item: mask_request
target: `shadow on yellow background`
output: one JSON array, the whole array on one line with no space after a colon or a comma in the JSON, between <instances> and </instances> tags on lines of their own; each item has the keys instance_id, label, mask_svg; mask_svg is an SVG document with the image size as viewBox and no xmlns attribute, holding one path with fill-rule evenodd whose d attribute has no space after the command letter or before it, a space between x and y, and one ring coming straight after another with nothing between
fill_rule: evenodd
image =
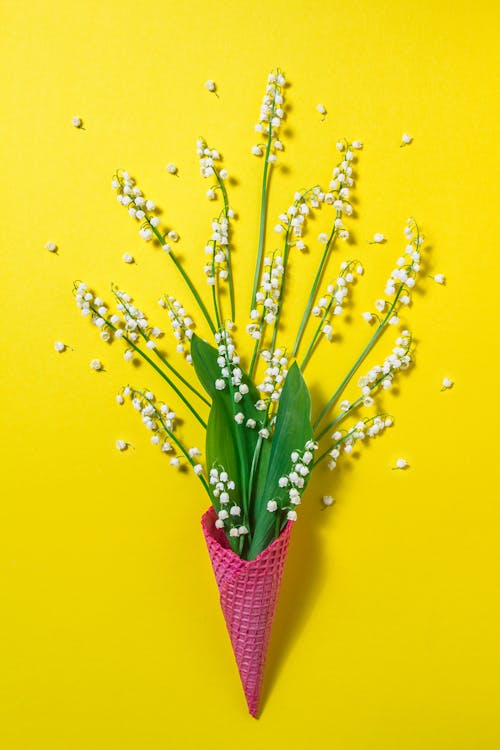
<instances>
[{"instance_id":1,"label":"shadow on yellow background","mask_svg":"<svg viewBox=\"0 0 500 750\"><path fill-rule=\"evenodd\" d=\"M8 750L207 748L332 747L347 750L491 750L499 747L499 564L495 396L498 252L494 243L497 148L494 31L497 20L492 2L399 2L149 3L4 0L2 127L3 196L1 301L3 498L0 513L0 745ZM409 214L417 217L431 248L431 271L446 274L445 288L427 278L407 317L418 341L416 366L383 405L395 415L395 427L332 474L324 471L313 479L294 532L269 654L262 717L256 722L247 715L199 525L206 504L194 478L175 474L152 446L133 410L117 408L113 395L127 381L161 390L158 382L143 366L131 371L118 346L107 347L76 311L71 293L72 279L84 279L108 299L111 281L126 289L160 326L167 326L155 301L164 290L190 303L163 254L142 242L108 186L116 167L127 167L181 235L180 251L201 287L204 246L213 212L198 167L194 144L200 134L223 153L225 164L237 181L230 195L239 217L235 232L240 320L247 305L256 238L261 163L249 155L267 71L280 64L289 78L286 150L272 183L270 226L299 187L329 180L337 137L359 138L365 145L359 155L354 245L336 251L332 266L355 254L367 267L339 345L323 346L306 376L315 394L325 396L345 372L367 334L358 314L373 303L404 244L402 229ZM312 270L312 254L299 259L292 281L291 300L298 299ZM386 335L371 363L385 357L393 343ZM400 455L411 463L406 473L389 470ZM337 504L321 513L320 496L333 493ZM375 230L389 237L384 246L367 245ZM136 446L122 455L113 447L119 437ZM58 356L52 346L59 339L75 349ZM219 99L202 86L208 77L217 81ZM87 363L97 356L107 372L93 373ZM452 391L439 391L444 375L456 381ZM178 179L163 170L168 161L179 165ZM124 251L137 257L135 267L120 261ZM43 248L50 239L60 247L57 257ZM398 147L404 131L414 136L409 147ZM74 114L83 117L85 131L71 126ZM329 110L323 122L315 107L319 101ZM197 439L194 428L185 426L188 441Z\"/></svg>"}]
</instances>

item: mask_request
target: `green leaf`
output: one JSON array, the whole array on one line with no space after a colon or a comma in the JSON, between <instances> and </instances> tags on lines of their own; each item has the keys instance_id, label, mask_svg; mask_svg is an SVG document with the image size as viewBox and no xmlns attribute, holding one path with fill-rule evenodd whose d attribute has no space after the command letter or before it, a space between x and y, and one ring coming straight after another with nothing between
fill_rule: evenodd
<instances>
[{"instance_id":1,"label":"green leaf","mask_svg":"<svg viewBox=\"0 0 500 750\"><path fill-rule=\"evenodd\" d=\"M217 363L218 353L217 349L193 334L191 341L191 354L196 373L202 385L214 402L217 398L225 406L232 423L232 430L231 435L236 435L236 429L240 430L245 451L244 460L247 470L247 478L249 474L251 463L258 437L258 429L253 430L236 424L234 420L233 404L230 391L228 387L220 391L215 388L215 381L221 378L221 369ZM242 382L248 386L249 391L237 405L237 410L244 414L244 423L252 417L258 424L262 417L262 413L255 408L255 404L259 399L259 393L247 374L242 369Z\"/></svg>"},{"instance_id":2,"label":"green leaf","mask_svg":"<svg viewBox=\"0 0 500 750\"><path fill-rule=\"evenodd\" d=\"M274 537L276 515L267 511L267 501L275 498L279 504L288 504L288 488L280 488L278 482L280 477L287 475L291 468L291 453L295 450L304 450L305 444L314 437L311 422L311 400L309 392L298 365L294 363L288 372L280 399L275 428L268 460L269 467L262 491L255 497L254 514L255 525L252 542L248 554L248 559L253 559L270 544ZM260 468L265 469L263 464Z\"/></svg>"},{"instance_id":3,"label":"green leaf","mask_svg":"<svg viewBox=\"0 0 500 750\"><path fill-rule=\"evenodd\" d=\"M218 350L194 334L191 341L191 353L195 370L202 385L213 400L207 428L206 456L208 470L215 464L222 465L236 485L236 490L232 495L242 508L248 507L250 513L251 500L247 497L250 471L258 436L258 429L250 429L245 426L246 421L252 417L258 424L264 415L254 407L259 397L258 391L243 370L241 381L248 386L248 392L238 404L234 403L230 390L227 386L222 390L216 390L215 381L221 378L221 368L217 362ZM234 419L235 412L242 412L244 416L243 425L237 424ZM234 539L229 540L233 545Z\"/></svg>"},{"instance_id":4,"label":"green leaf","mask_svg":"<svg viewBox=\"0 0 500 750\"><path fill-rule=\"evenodd\" d=\"M235 490L231 493L234 500L241 505L241 489L240 470L235 437L232 433L236 426L221 399L214 398L209 416L206 435L206 457L208 474L211 468L218 468L222 467L235 482ZM221 507L218 499L212 495L212 485L210 485L213 506L217 513ZM228 536L228 541L235 552L239 541L238 540Z\"/></svg>"}]
</instances>

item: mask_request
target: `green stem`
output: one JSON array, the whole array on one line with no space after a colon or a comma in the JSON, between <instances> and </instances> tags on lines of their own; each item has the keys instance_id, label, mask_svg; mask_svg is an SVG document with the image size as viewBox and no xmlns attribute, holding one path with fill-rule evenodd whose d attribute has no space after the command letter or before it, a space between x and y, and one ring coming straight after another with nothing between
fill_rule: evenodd
<instances>
[{"instance_id":1,"label":"green stem","mask_svg":"<svg viewBox=\"0 0 500 750\"><path fill-rule=\"evenodd\" d=\"M235 317L235 302L234 285L232 272L231 253L230 254L229 246L225 251L228 270L228 277L231 313L231 318L234 323ZM229 221L229 206L226 189L224 184L220 177L219 173L214 169L214 172L223 197L225 218Z\"/></svg>"},{"instance_id":2,"label":"green stem","mask_svg":"<svg viewBox=\"0 0 500 750\"><path fill-rule=\"evenodd\" d=\"M242 498L244 515L245 519L249 519L249 510L247 480L246 465L245 461L246 449L243 439L242 430L247 428L243 425L236 423L236 436L238 459L240 466L240 472L242 484ZM232 381L232 375L231 366L227 349L227 337L224 338L225 348L225 352L226 366L229 370L229 375L226 380L230 392L233 417L237 415L237 405L234 399L234 387ZM250 527L248 536L250 544L251 540L251 531Z\"/></svg>"},{"instance_id":3,"label":"green stem","mask_svg":"<svg viewBox=\"0 0 500 750\"><path fill-rule=\"evenodd\" d=\"M361 395L350 405L348 409L338 414L316 437L317 442L331 429L356 409L364 400L365 396ZM385 374L382 374L375 382L370 385L370 394L388 377L389 373ZM410 351L411 343L411 336L410 338L410 342L406 350L406 354Z\"/></svg>"},{"instance_id":4,"label":"green stem","mask_svg":"<svg viewBox=\"0 0 500 750\"><path fill-rule=\"evenodd\" d=\"M221 322L220 318L219 309L216 286L218 282L215 270L215 264L216 242L214 239L213 243L212 266L212 277L215 283L211 285L212 291L212 297L214 309L217 325L217 330L221 330Z\"/></svg>"},{"instance_id":5,"label":"green stem","mask_svg":"<svg viewBox=\"0 0 500 750\"><path fill-rule=\"evenodd\" d=\"M166 425L162 418L161 414L156 407L155 403L148 398L145 393L131 387L130 389L132 393L139 395L155 409L155 416L161 424L164 431L172 442L177 446L194 470L195 462L181 442L175 435ZM211 501L212 501L212 498L206 478L201 474L197 474L195 473L198 478L204 487Z\"/></svg>"},{"instance_id":6,"label":"green stem","mask_svg":"<svg viewBox=\"0 0 500 750\"><path fill-rule=\"evenodd\" d=\"M328 258L331 244L335 238L336 234L336 229L334 224L329 238L324 250L315 276L310 294L302 318L292 352L291 356L295 357L297 353L305 328L307 324L317 290L323 274L324 268ZM336 218L338 218L339 212L337 212Z\"/></svg>"},{"instance_id":7,"label":"green stem","mask_svg":"<svg viewBox=\"0 0 500 750\"><path fill-rule=\"evenodd\" d=\"M274 116L276 91L275 89L269 121L268 139L264 158L265 160L263 174L261 193L259 239L256 263L252 293L250 310L254 309L255 303L255 299L257 291L264 247L267 212L268 182L269 161L268 160L272 143L273 131L272 120Z\"/></svg>"},{"instance_id":8,"label":"green stem","mask_svg":"<svg viewBox=\"0 0 500 750\"><path fill-rule=\"evenodd\" d=\"M215 327L206 307L187 273L177 259L171 249L168 254L174 264L191 292L208 324L212 333L215 333ZM162 246L165 244L165 240L155 227L152 226L149 217L145 214L145 219L155 236Z\"/></svg>"},{"instance_id":9,"label":"green stem","mask_svg":"<svg viewBox=\"0 0 500 750\"><path fill-rule=\"evenodd\" d=\"M153 351L157 357L177 378L201 400L208 406L211 407L211 402L207 399L192 385L187 381L175 367L168 362L156 348ZM113 293L117 302L125 307L129 315L132 317L130 310L126 302L113 291ZM149 336L144 331L139 325L138 327L139 333L143 339L147 342L151 340Z\"/></svg>"},{"instance_id":10,"label":"green stem","mask_svg":"<svg viewBox=\"0 0 500 750\"><path fill-rule=\"evenodd\" d=\"M372 337L333 395L328 401L313 424L313 428L317 428L325 415L337 400L350 380L373 347L385 328L389 319L391 316L404 287L404 284L401 284L391 305L388 312L383 320L379 324Z\"/></svg>"},{"instance_id":11,"label":"green stem","mask_svg":"<svg viewBox=\"0 0 500 750\"><path fill-rule=\"evenodd\" d=\"M195 417L206 431L207 425L192 405L187 400L182 393L173 382L154 361L133 342L125 335L121 338L148 363L169 385ZM118 330L111 322L103 318L108 326L115 332ZM89 308L97 315L101 317L96 309L92 306Z\"/></svg>"}]
</instances>

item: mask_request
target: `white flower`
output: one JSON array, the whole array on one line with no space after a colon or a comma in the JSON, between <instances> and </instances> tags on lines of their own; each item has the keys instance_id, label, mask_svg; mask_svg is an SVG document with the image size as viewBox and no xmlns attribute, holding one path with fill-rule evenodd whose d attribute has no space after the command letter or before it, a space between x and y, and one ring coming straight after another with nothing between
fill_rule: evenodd
<instances>
[{"instance_id":1,"label":"white flower","mask_svg":"<svg viewBox=\"0 0 500 750\"><path fill-rule=\"evenodd\" d=\"M54 343L54 347L55 351L60 353L65 351L66 350L66 346L64 343L57 341Z\"/></svg>"},{"instance_id":2,"label":"white flower","mask_svg":"<svg viewBox=\"0 0 500 750\"><path fill-rule=\"evenodd\" d=\"M325 507L331 506L334 502L334 498L331 496L327 495L322 497L322 501Z\"/></svg>"},{"instance_id":3,"label":"white flower","mask_svg":"<svg viewBox=\"0 0 500 750\"><path fill-rule=\"evenodd\" d=\"M226 384L225 380L221 379L217 379L215 382L215 388L218 390L224 390L225 386L226 388Z\"/></svg>"},{"instance_id":4,"label":"white flower","mask_svg":"<svg viewBox=\"0 0 500 750\"><path fill-rule=\"evenodd\" d=\"M442 274L437 274L433 276L434 281L439 284L441 284L441 285L445 283L445 276Z\"/></svg>"},{"instance_id":5,"label":"white flower","mask_svg":"<svg viewBox=\"0 0 500 750\"><path fill-rule=\"evenodd\" d=\"M322 244L327 244L328 240L328 234L324 233L320 233L318 236L318 241Z\"/></svg>"},{"instance_id":6,"label":"white flower","mask_svg":"<svg viewBox=\"0 0 500 750\"><path fill-rule=\"evenodd\" d=\"M316 107L317 110L320 114L325 115L326 113L326 109L323 104L319 103Z\"/></svg>"},{"instance_id":7,"label":"white flower","mask_svg":"<svg viewBox=\"0 0 500 750\"><path fill-rule=\"evenodd\" d=\"M223 520L219 519L218 518L215 522L215 527L218 529L222 529L224 526L224 524Z\"/></svg>"},{"instance_id":8,"label":"white flower","mask_svg":"<svg viewBox=\"0 0 500 750\"><path fill-rule=\"evenodd\" d=\"M239 536L239 532L237 527L232 527L230 530L230 536L233 537L237 537Z\"/></svg>"},{"instance_id":9,"label":"white flower","mask_svg":"<svg viewBox=\"0 0 500 750\"><path fill-rule=\"evenodd\" d=\"M373 317L372 313L368 312L364 312L363 311L362 316L365 321L369 323L372 321Z\"/></svg>"},{"instance_id":10,"label":"white flower","mask_svg":"<svg viewBox=\"0 0 500 750\"><path fill-rule=\"evenodd\" d=\"M215 92L216 86L215 82L213 80L209 79L204 84L206 89L211 92Z\"/></svg>"},{"instance_id":11,"label":"white flower","mask_svg":"<svg viewBox=\"0 0 500 750\"><path fill-rule=\"evenodd\" d=\"M200 464L195 464L193 468L195 474L199 476L200 475L203 473L203 466Z\"/></svg>"},{"instance_id":12,"label":"white flower","mask_svg":"<svg viewBox=\"0 0 500 750\"><path fill-rule=\"evenodd\" d=\"M402 138L402 142L403 144L407 144L411 143L413 137L406 133L403 133Z\"/></svg>"},{"instance_id":13,"label":"white flower","mask_svg":"<svg viewBox=\"0 0 500 750\"><path fill-rule=\"evenodd\" d=\"M126 450L128 446L128 444L124 441L120 439L116 441L116 446L117 450L122 451Z\"/></svg>"},{"instance_id":14,"label":"white flower","mask_svg":"<svg viewBox=\"0 0 500 750\"><path fill-rule=\"evenodd\" d=\"M166 165L165 170L170 174L174 175L177 173L178 169L176 165L172 163L170 163Z\"/></svg>"},{"instance_id":15,"label":"white flower","mask_svg":"<svg viewBox=\"0 0 500 750\"><path fill-rule=\"evenodd\" d=\"M381 233L375 233L373 237L373 241L372 244L375 243L383 243L385 240L385 236Z\"/></svg>"},{"instance_id":16,"label":"white flower","mask_svg":"<svg viewBox=\"0 0 500 750\"><path fill-rule=\"evenodd\" d=\"M210 200L214 200L216 198L216 194L214 189L210 188L211 189L208 189L206 193L206 197Z\"/></svg>"},{"instance_id":17,"label":"white flower","mask_svg":"<svg viewBox=\"0 0 500 750\"><path fill-rule=\"evenodd\" d=\"M274 500L270 500L267 504L267 510L270 512L274 512L277 510L278 506L276 501Z\"/></svg>"},{"instance_id":18,"label":"white flower","mask_svg":"<svg viewBox=\"0 0 500 750\"><path fill-rule=\"evenodd\" d=\"M78 116L74 116L71 121L72 125L76 128L81 128L82 126L82 119L79 117Z\"/></svg>"},{"instance_id":19,"label":"white flower","mask_svg":"<svg viewBox=\"0 0 500 750\"><path fill-rule=\"evenodd\" d=\"M442 386L441 390L443 390L448 389L452 387L454 383L453 382L450 378L446 377L444 377L442 382Z\"/></svg>"},{"instance_id":20,"label":"white flower","mask_svg":"<svg viewBox=\"0 0 500 750\"><path fill-rule=\"evenodd\" d=\"M121 395L123 394L117 394L116 397L116 401L119 405L123 405L124 403L124 397Z\"/></svg>"},{"instance_id":21,"label":"white flower","mask_svg":"<svg viewBox=\"0 0 500 750\"><path fill-rule=\"evenodd\" d=\"M54 242L50 241L46 243L45 248L50 252L56 252L58 248L57 249L57 245Z\"/></svg>"},{"instance_id":22,"label":"white flower","mask_svg":"<svg viewBox=\"0 0 500 750\"><path fill-rule=\"evenodd\" d=\"M98 359L92 359L89 364L90 368L96 371L99 371L103 369L103 367L102 362Z\"/></svg>"},{"instance_id":23,"label":"white flower","mask_svg":"<svg viewBox=\"0 0 500 750\"><path fill-rule=\"evenodd\" d=\"M238 412L234 417L235 422L240 425L243 423L244 419L245 418L243 413L242 412Z\"/></svg>"},{"instance_id":24,"label":"white flower","mask_svg":"<svg viewBox=\"0 0 500 750\"><path fill-rule=\"evenodd\" d=\"M361 141L357 140L356 140L352 142L352 147L355 149L362 149L363 145Z\"/></svg>"},{"instance_id":25,"label":"white flower","mask_svg":"<svg viewBox=\"0 0 500 750\"><path fill-rule=\"evenodd\" d=\"M396 462L396 466L393 468L399 469L403 469L407 468L409 464L408 463L405 458L398 458Z\"/></svg>"},{"instance_id":26,"label":"white flower","mask_svg":"<svg viewBox=\"0 0 500 750\"><path fill-rule=\"evenodd\" d=\"M253 145L251 149L251 153L256 156L262 156L262 152L261 148L257 145Z\"/></svg>"},{"instance_id":27,"label":"white flower","mask_svg":"<svg viewBox=\"0 0 500 750\"><path fill-rule=\"evenodd\" d=\"M287 513L287 519L290 521L296 521L297 519L297 515L296 511L292 510L289 510Z\"/></svg>"},{"instance_id":28,"label":"white flower","mask_svg":"<svg viewBox=\"0 0 500 750\"><path fill-rule=\"evenodd\" d=\"M129 264L134 262L134 259L132 255L128 253L124 253L122 257L122 259L124 262Z\"/></svg>"}]
</instances>

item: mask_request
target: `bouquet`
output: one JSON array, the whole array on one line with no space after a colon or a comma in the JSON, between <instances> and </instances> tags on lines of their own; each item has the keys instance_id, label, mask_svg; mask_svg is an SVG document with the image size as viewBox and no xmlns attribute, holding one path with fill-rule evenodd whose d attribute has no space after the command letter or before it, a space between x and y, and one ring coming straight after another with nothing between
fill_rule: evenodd
<instances>
[{"instance_id":1,"label":"bouquet","mask_svg":"<svg viewBox=\"0 0 500 750\"><path fill-rule=\"evenodd\" d=\"M143 359L163 381L170 405L149 389L127 384L116 397L120 405L128 398L151 434L151 442L168 455L171 467L191 467L211 505L202 518L202 527L220 594L220 600L250 713L257 716L266 653L290 536L309 479L316 468L326 461L330 470L361 441L378 436L392 424L392 417L374 408L376 393L390 389L399 372L409 367L413 355L412 335L400 325L401 311L410 304L412 291L422 267L422 236L414 218L405 225L403 248L381 296L362 316L367 330L366 345L325 402L313 405L304 375L318 347L330 345L354 284L364 272L357 259L343 260L332 269L330 262L339 243L348 243L356 159L362 143L344 139L335 144L339 156L328 183L297 191L275 224L276 241L271 248L266 245L270 175L284 148L279 132L286 115L286 80L279 68L269 75L255 130L258 141L250 151L262 161L261 211L256 231L257 249L250 301L241 300L232 267L232 227L235 216L229 200L230 181L220 153L200 138L197 145L201 174L209 183L207 197L218 204L204 252L205 293L196 287L176 253L177 233L163 225L154 202L145 196L128 171L118 170L111 181L119 203L127 210L144 241L159 245L187 288L184 302L164 292L158 301L173 331L177 353L193 366L197 380L183 374L184 365L177 364L162 346L163 330L152 323L127 292L112 286L114 310L84 282L74 282L74 295L81 313L95 325L104 341L120 340L125 347L125 360ZM282 323L287 307L286 282L290 267L306 249L306 242L320 245L309 257L317 264L313 282L304 300L298 330L290 340L282 341ZM387 328L395 331L390 350L381 363L358 375L359 395L349 402L343 393ZM196 421L204 438L204 458L200 448L186 444L177 423L177 410ZM318 211L329 211L330 230L312 239L308 226ZM203 325L209 340L195 332L195 318ZM249 357L240 356L243 338L247 337ZM383 235L375 234L373 242L383 242ZM90 364L99 370L100 359Z\"/></svg>"}]
</instances>

